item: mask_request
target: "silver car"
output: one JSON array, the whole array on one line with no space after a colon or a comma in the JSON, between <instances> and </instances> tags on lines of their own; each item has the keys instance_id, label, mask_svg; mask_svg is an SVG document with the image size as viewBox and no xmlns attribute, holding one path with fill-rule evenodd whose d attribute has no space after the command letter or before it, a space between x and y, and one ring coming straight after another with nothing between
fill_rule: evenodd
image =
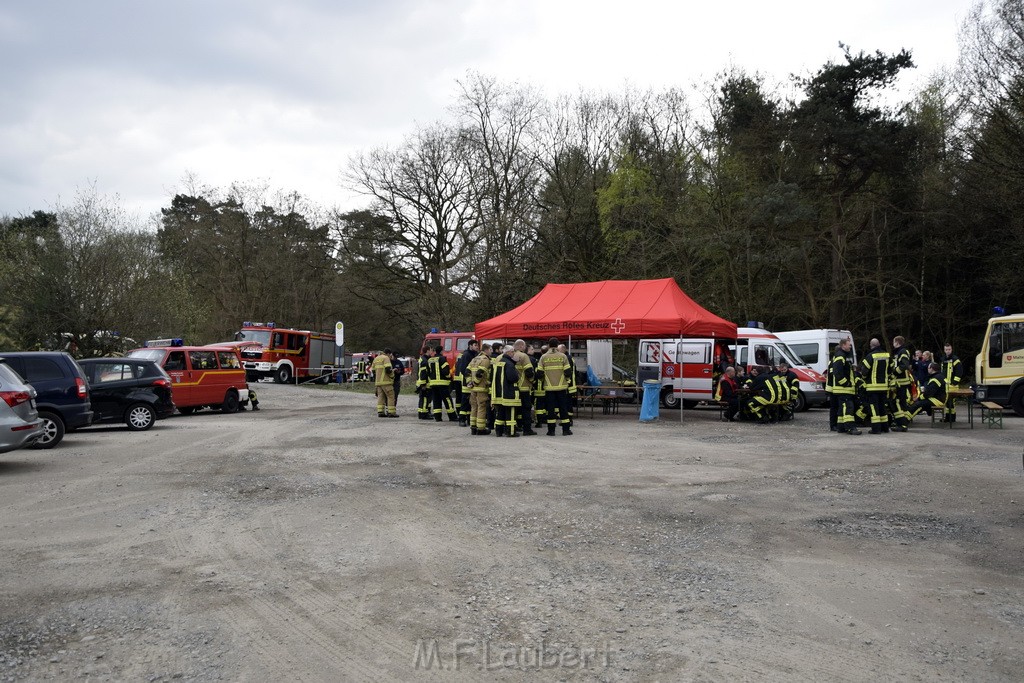
<instances>
[{"instance_id":1,"label":"silver car","mask_svg":"<svg viewBox=\"0 0 1024 683\"><path fill-rule=\"evenodd\" d=\"M0 454L30 445L42 436L44 429L43 421L39 419L35 404L36 392L34 388L24 382L20 376L5 363L0 362Z\"/></svg>"}]
</instances>

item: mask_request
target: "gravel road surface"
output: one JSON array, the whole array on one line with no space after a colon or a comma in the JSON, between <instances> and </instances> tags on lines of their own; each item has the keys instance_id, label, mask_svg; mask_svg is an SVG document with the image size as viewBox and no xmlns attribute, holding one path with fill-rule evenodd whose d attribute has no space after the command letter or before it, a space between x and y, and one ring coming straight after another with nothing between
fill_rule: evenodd
<instances>
[{"instance_id":1,"label":"gravel road surface","mask_svg":"<svg viewBox=\"0 0 1024 683\"><path fill-rule=\"evenodd\" d=\"M633 407L617 415L580 418L571 437L476 438L454 424L416 421L410 394L400 396L398 421L377 418L371 396L339 390L260 384L261 412L171 417L144 434L108 426L75 432L53 451L20 451L0 456L0 680L383 680L925 680L1020 680L1024 666L1024 420L1007 416L1004 429L931 428L923 416L909 434L846 436L828 432L826 411L803 412L794 423L763 426L720 422L717 410L695 410L640 425Z\"/></svg>"}]
</instances>

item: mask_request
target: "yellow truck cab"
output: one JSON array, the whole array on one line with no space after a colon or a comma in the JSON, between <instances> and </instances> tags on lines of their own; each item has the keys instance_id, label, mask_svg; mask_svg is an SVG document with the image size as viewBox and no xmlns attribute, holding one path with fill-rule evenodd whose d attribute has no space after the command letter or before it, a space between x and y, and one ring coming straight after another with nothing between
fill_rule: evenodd
<instances>
[{"instance_id":1,"label":"yellow truck cab","mask_svg":"<svg viewBox=\"0 0 1024 683\"><path fill-rule=\"evenodd\" d=\"M981 350L976 359L975 370L975 400L980 401L989 401L1004 407L1011 407L1017 415L1024 417L1024 313L990 318Z\"/></svg>"}]
</instances>

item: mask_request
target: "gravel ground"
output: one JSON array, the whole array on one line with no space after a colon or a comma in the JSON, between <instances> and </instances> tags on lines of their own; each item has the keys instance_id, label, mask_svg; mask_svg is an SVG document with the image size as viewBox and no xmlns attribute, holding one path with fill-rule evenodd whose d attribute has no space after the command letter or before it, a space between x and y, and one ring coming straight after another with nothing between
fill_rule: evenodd
<instances>
[{"instance_id":1,"label":"gravel ground","mask_svg":"<svg viewBox=\"0 0 1024 683\"><path fill-rule=\"evenodd\" d=\"M58 449L0 455L0 549L0 681L41 680L694 680L1020 679L1024 664L1024 420L1006 417L1004 429L931 429L925 420L908 434L851 437L831 434L824 410L799 414L794 423L764 426L719 422L717 411L695 410L639 425L634 408L578 420L573 437L475 438L453 424L416 421L410 395L400 397L401 420L379 420L369 395L326 389L260 384L261 413L175 417L142 434L106 427L71 433Z\"/></svg>"}]
</instances>

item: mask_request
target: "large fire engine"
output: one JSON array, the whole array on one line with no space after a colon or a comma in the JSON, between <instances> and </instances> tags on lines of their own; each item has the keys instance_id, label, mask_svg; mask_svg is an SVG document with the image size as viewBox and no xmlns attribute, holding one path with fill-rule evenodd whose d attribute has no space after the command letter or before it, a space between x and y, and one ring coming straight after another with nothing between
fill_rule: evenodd
<instances>
[{"instance_id":1,"label":"large fire engine","mask_svg":"<svg viewBox=\"0 0 1024 683\"><path fill-rule=\"evenodd\" d=\"M337 368L335 334L278 327L272 322L246 322L236 335L234 344L239 348L248 381L255 381L264 377L273 377L279 384L312 379L325 384Z\"/></svg>"}]
</instances>

